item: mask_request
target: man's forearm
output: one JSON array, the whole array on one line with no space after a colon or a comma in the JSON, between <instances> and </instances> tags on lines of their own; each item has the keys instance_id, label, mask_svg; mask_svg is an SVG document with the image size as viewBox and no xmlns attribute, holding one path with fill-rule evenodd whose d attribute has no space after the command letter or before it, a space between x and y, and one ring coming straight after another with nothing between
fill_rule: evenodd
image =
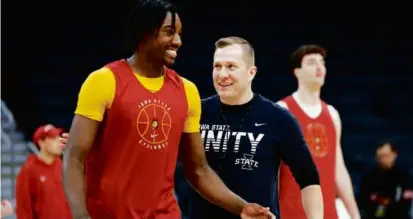
<instances>
[{"instance_id":1,"label":"man's forearm","mask_svg":"<svg viewBox=\"0 0 413 219\"><path fill-rule=\"evenodd\" d=\"M306 215L308 219L322 219L324 214L324 212L323 199L321 189L319 185L311 185L306 187L301 190L302 202Z\"/></svg>"},{"instance_id":2,"label":"man's forearm","mask_svg":"<svg viewBox=\"0 0 413 219\"><path fill-rule=\"evenodd\" d=\"M72 158L68 158L67 163L64 168L63 179L64 187L66 196L74 219L87 218L89 215L87 209L85 192L86 188L85 178L83 169L84 167L82 163Z\"/></svg>"},{"instance_id":3,"label":"man's forearm","mask_svg":"<svg viewBox=\"0 0 413 219\"><path fill-rule=\"evenodd\" d=\"M336 182L336 187L339 198L342 200L349 214L352 219L360 219L360 215L356 201L354 196L352 183L348 172L346 168L345 167L341 167L337 169Z\"/></svg>"},{"instance_id":4,"label":"man's forearm","mask_svg":"<svg viewBox=\"0 0 413 219\"><path fill-rule=\"evenodd\" d=\"M187 177L191 184L204 198L213 203L239 216L241 212L246 203L247 202L234 193L230 191L214 171L206 164L195 171L186 173Z\"/></svg>"}]
</instances>

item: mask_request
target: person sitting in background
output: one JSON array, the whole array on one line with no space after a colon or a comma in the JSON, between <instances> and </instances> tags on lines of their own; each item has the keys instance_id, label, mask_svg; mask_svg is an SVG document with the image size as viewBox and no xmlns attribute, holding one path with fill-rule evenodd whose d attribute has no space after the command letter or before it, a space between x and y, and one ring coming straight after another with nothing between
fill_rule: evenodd
<instances>
[{"instance_id":1,"label":"person sitting in background","mask_svg":"<svg viewBox=\"0 0 413 219\"><path fill-rule=\"evenodd\" d=\"M72 216L67 203L63 188L62 177L62 165L61 156L65 145L61 143L60 136L63 131L50 124L38 127L33 136L33 142L39 146L40 152L36 154L29 155L26 161L21 168L16 181L16 210L17 218L20 219L72 219Z\"/></svg>"},{"instance_id":2,"label":"person sitting in background","mask_svg":"<svg viewBox=\"0 0 413 219\"><path fill-rule=\"evenodd\" d=\"M394 144L389 141L385 141L376 148L376 159L378 164L374 169L367 172L361 182L360 197L360 205L364 212L366 219L408 219L409 207L413 194L412 186L409 182L408 174L400 169L396 163L398 151Z\"/></svg>"}]
</instances>

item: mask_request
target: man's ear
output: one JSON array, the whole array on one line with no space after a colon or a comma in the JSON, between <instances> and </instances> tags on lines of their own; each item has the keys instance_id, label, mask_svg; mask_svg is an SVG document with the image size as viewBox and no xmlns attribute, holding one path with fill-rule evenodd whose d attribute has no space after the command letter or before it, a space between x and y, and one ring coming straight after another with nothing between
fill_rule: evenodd
<instances>
[{"instance_id":1,"label":"man's ear","mask_svg":"<svg viewBox=\"0 0 413 219\"><path fill-rule=\"evenodd\" d=\"M253 78L254 79L257 72L257 68L258 67L254 66L250 68L248 72L249 78L249 80L247 81L252 82Z\"/></svg>"}]
</instances>

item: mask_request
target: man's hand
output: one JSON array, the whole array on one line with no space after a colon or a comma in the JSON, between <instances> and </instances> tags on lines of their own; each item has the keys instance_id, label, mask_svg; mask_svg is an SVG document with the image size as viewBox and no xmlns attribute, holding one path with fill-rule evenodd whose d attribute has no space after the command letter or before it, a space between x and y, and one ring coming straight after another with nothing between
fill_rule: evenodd
<instances>
[{"instance_id":1,"label":"man's hand","mask_svg":"<svg viewBox=\"0 0 413 219\"><path fill-rule=\"evenodd\" d=\"M64 148L65 148L67 143L69 134L67 133L63 133L61 137L59 139L60 142L63 147Z\"/></svg>"},{"instance_id":2,"label":"man's hand","mask_svg":"<svg viewBox=\"0 0 413 219\"><path fill-rule=\"evenodd\" d=\"M409 199L413 199L413 190L406 190L403 194L403 198L407 200Z\"/></svg>"},{"instance_id":3,"label":"man's hand","mask_svg":"<svg viewBox=\"0 0 413 219\"><path fill-rule=\"evenodd\" d=\"M265 208L257 204L253 203L248 203L250 204L246 204L242 210L241 217L243 219L275 219L275 217L269 210L269 208Z\"/></svg>"},{"instance_id":4,"label":"man's hand","mask_svg":"<svg viewBox=\"0 0 413 219\"><path fill-rule=\"evenodd\" d=\"M4 218L3 217L11 215L13 212L13 208L10 202L11 201L6 200L2 200L4 201L1 201L1 214L0 218Z\"/></svg>"}]
</instances>

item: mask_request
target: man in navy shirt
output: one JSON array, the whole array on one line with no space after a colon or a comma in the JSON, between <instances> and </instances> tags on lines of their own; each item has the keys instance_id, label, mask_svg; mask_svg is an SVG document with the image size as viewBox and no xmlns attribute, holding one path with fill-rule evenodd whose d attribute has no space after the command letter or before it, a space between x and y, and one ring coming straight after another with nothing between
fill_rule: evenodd
<instances>
[{"instance_id":1,"label":"man in navy shirt","mask_svg":"<svg viewBox=\"0 0 413 219\"><path fill-rule=\"evenodd\" d=\"M207 98L202 101L201 134L208 162L230 189L248 201L257 203L264 206L270 206L270 210L279 218L277 194L277 176L281 160L288 164L302 191L302 202L308 219L323 218L323 205L318 173L315 165L308 150L300 128L295 118L286 110L258 94L252 92L251 84L256 74L257 69L254 64L254 51L251 45L246 40L236 37L230 37L217 40L213 69L213 82L218 95ZM190 197L188 215L189 219L229 219L238 217L208 202L193 190L189 189ZM177 192L179 197L181 192Z\"/></svg>"}]
</instances>

